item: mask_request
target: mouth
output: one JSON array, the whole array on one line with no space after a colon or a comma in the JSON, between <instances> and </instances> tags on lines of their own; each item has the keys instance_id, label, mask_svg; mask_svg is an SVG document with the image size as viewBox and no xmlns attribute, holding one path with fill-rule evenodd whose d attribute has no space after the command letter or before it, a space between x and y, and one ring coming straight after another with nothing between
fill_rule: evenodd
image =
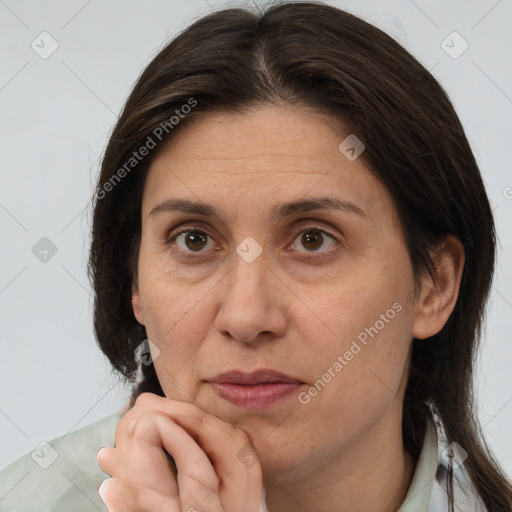
<instances>
[{"instance_id":1,"label":"mouth","mask_svg":"<svg viewBox=\"0 0 512 512\"><path fill-rule=\"evenodd\" d=\"M207 381L218 395L222 398L242 408L253 410L257 410L268 409L287 397L295 393L305 383L299 379L274 370L265 369L250 373L246 373L236 370L223 373Z\"/></svg>"}]
</instances>

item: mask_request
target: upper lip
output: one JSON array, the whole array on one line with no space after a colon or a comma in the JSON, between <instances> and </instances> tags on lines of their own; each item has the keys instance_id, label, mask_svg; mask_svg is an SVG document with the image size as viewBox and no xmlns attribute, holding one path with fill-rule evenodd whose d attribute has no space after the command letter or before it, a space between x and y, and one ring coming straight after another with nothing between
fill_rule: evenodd
<instances>
[{"instance_id":1,"label":"upper lip","mask_svg":"<svg viewBox=\"0 0 512 512\"><path fill-rule=\"evenodd\" d=\"M270 369L262 369L247 373L237 370L233 370L220 374L213 378L208 380L210 383L220 383L246 385L254 385L262 383L296 382L303 383L300 379L290 376L278 371Z\"/></svg>"}]
</instances>

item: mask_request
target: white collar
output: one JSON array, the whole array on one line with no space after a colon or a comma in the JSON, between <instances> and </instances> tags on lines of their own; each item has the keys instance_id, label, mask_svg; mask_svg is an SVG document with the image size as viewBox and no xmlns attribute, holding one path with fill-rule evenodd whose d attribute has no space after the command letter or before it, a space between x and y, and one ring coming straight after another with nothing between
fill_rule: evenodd
<instances>
[{"instance_id":1,"label":"white collar","mask_svg":"<svg viewBox=\"0 0 512 512\"><path fill-rule=\"evenodd\" d=\"M442 423L439 417L432 414L428 419L423 443L409 488L400 508L396 512L436 512L449 510L445 479L448 466L448 458L444 456L448 450L448 441L445 435ZM486 508L471 482L463 464L453 469L453 478L454 503L456 512L488 512ZM265 502L265 488L263 488L262 505L262 512L268 512Z\"/></svg>"},{"instance_id":2,"label":"white collar","mask_svg":"<svg viewBox=\"0 0 512 512\"><path fill-rule=\"evenodd\" d=\"M448 496L446 490L446 477L451 460L447 455L451 449L462 455L464 449L455 443L449 443L441 419L431 411L431 414L428 419L424 441L411 483L403 503L397 512L436 512L449 510L448 503ZM488 512L470 479L462 459L454 459L453 466L453 484L454 506L455 512Z\"/></svg>"}]
</instances>

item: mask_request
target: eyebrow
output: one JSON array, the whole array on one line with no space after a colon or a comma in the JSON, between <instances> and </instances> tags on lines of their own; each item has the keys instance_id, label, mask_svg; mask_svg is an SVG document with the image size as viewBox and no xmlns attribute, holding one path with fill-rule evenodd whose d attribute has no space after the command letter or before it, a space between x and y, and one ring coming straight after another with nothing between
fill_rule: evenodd
<instances>
[{"instance_id":1,"label":"eyebrow","mask_svg":"<svg viewBox=\"0 0 512 512\"><path fill-rule=\"evenodd\" d=\"M324 196L326 197L316 197L276 204L270 211L270 217L274 221L299 213L307 212L313 210L336 210L356 215L369 220L369 216L358 206L348 201L334 197ZM166 212L179 211L190 214L194 214L218 218L224 221L224 218L220 211L212 205L201 201L193 201L186 199L171 198L163 201L154 206L148 215L151 217Z\"/></svg>"}]
</instances>

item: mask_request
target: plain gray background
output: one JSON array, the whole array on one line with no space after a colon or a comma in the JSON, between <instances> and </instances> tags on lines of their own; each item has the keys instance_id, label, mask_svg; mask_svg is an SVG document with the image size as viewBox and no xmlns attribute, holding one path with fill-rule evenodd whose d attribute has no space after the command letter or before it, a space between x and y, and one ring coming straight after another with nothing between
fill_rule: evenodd
<instances>
[{"instance_id":1,"label":"plain gray background","mask_svg":"<svg viewBox=\"0 0 512 512\"><path fill-rule=\"evenodd\" d=\"M117 116L138 74L167 40L197 18L223 7L245 5L233 2L158 0L138 2L132 0L47 2L0 0L0 106L1 154L0 225L2 236L0 275L1 352L0 365L0 469L43 442L85 426L124 407L129 393L110 372L110 366L94 341L91 317L92 298L85 271L88 251L90 214L87 208L100 157ZM512 378L509 370L512 351L509 320L512 315L512 177L510 170L512 111L512 0L449 1L399 0L327 1L361 16L398 40L432 72L448 93L460 117L480 167L496 217L499 240L499 260L476 381L484 435L508 474L512 476ZM42 263L31 250L44 236L51 240L58 252ZM51 50L51 44L59 44L55 52L43 59L40 53Z\"/></svg>"}]
</instances>

